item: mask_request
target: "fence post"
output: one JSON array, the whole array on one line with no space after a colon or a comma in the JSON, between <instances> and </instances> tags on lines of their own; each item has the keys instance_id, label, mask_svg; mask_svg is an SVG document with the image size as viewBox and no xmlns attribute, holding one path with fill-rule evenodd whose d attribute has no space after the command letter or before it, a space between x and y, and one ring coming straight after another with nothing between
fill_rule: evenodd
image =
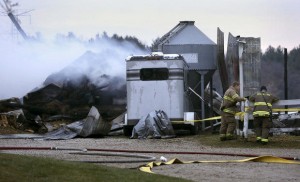
<instances>
[{"instance_id":1,"label":"fence post","mask_svg":"<svg viewBox=\"0 0 300 182\"><path fill-rule=\"evenodd\" d=\"M249 115L249 100L247 100L245 101L244 116L243 132L243 136L246 140L248 137L248 131Z\"/></svg>"}]
</instances>

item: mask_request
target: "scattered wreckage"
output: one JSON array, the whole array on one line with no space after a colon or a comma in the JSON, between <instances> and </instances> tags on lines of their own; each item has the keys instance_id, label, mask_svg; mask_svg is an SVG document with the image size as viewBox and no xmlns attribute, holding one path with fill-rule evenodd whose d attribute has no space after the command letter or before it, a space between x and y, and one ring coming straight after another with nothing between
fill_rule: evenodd
<instances>
[{"instance_id":1,"label":"scattered wreckage","mask_svg":"<svg viewBox=\"0 0 300 182\"><path fill-rule=\"evenodd\" d=\"M53 104L55 99L60 92L57 86L52 84L41 89L26 95L26 100L23 104L20 99L16 98L5 99L0 101L1 116L0 120L1 132L4 135L0 135L0 139L9 138L25 138L49 140L62 139L71 139L77 137L101 137L117 132L123 128L125 113L121 113L122 109L117 110L117 112L100 114L99 110L94 106L92 106L86 116L79 119L76 117L82 117L77 115L73 116L64 112L66 107L60 102L56 100L55 102L61 104ZM154 138L176 137L170 121L164 111L154 111L147 116L146 120L141 120L137 125L131 138L145 138L149 137ZM14 130L13 134L4 132L2 131L6 129ZM110 105L111 111L112 111L119 106ZM84 112L87 106L83 107L81 106ZM57 115L48 116L52 113ZM103 107L107 107L107 105L102 105ZM58 114L60 112L65 114ZM50 104L53 107L49 107Z\"/></svg>"},{"instance_id":2,"label":"scattered wreckage","mask_svg":"<svg viewBox=\"0 0 300 182\"><path fill-rule=\"evenodd\" d=\"M73 122L69 124L63 124L59 125L56 129L52 128L52 130L48 127L39 119L35 120L36 124L45 128L48 129L46 133L34 134L16 134L0 135L0 138L28 138L48 140L61 139L71 139L77 137L105 136L109 133L112 126L112 122L107 122L103 120L100 114L97 109L93 106L90 110L86 118L78 121ZM6 116L10 115L16 118L24 117L22 110L18 110L18 111L6 113L5 115L1 114L2 118L1 119L1 123L5 123L9 124L13 120L7 119L3 119L3 116ZM16 119L15 123L18 123L18 119ZM18 124L22 127L22 122Z\"/></svg>"},{"instance_id":3,"label":"scattered wreckage","mask_svg":"<svg viewBox=\"0 0 300 182\"><path fill-rule=\"evenodd\" d=\"M78 121L73 122L69 124L61 125L55 129L48 126L42 122L38 116L35 121L36 125L38 125L48 129L46 133L42 134L12 134L0 135L0 139L15 138L27 138L43 140L60 140L71 139L77 137L102 137L108 135L109 133L122 128L122 122L124 117L124 113L112 121L104 121L96 107L92 106L86 118ZM164 111L153 111L146 116L142 118L139 122L134 128L131 138L145 139L149 137L158 139L159 138L170 138L175 137L175 133L173 129L172 125L168 117ZM0 124L4 127L9 127L10 123L15 123L14 127L21 128L22 124L18 118L24 118L22 110L5 113L6 114L1 113L1 120ZM14 119L8 119L4 116L13 116ZM17 122L18 123L17 127L16 126Z\"/></svg>"},{"instance_id":4,"label":"scattered wreckage","mask_svg":"<svg viewBox=\"0 0 300 182\"><path fill-rule=\"evenodd\" d=\"M72 80L67 77L64 78L60 75L50 75L44 83L44 87L36 89L28 93L23 98L12 98L0 100L0 123L1 127L0 129L2 134L9 133L31 133L44 134L55 130L61 127L67 126L75 121L79 121L87 117L92 110L99 112L103 121L109 121L110 123L116 118L125 112L125 102L124 102L126 95L124 79L103 75L100 78L104 84L99 86L93 83L90 79L83 75L78 77L76 81ZM118 82L119 87L113 86ZM10 132L5 132L5 130L10 130ZM90 120L85 119L87 123ZM87 134L82 135L87 137ZM60 80L57 79L59 76Z\"/></svg>"}]
</instances>

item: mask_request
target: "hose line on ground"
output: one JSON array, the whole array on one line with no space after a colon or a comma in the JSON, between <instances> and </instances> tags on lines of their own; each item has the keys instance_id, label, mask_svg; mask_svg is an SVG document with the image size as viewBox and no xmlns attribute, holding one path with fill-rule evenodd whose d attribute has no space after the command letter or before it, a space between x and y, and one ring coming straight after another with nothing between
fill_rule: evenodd
<instances>
[{"instance_id":1,"label":"hose line on ground","mask_svg":"<svg viewBox=\"0 0 300 182\"><path fill-rule=\"evenodd\" d=\"M156 157L143 155L134 154L130 154L114 153L97 153L79 152L73 152L75 153L70 153L68 154L79 155L86 155L93 156L91 155L98 156L112 156L123 157L136 158L140 158L142 159L134 160L103 160L101 161L97 160L89 161L91 160L79 161L76 162L94 163L131 163L148 162L152 162L156 160Z\"/></svg>"},{"instance_id":2,"label":"hose line on ground","mask_svg":"<svg viewBox=\"0 0 300 182\"><path fill-rule=\"evenodd\" d=\"M134 150L114 149L109 149L89 148L82 149L70 148L50 147L0 147L0 150L65 150L94 151L109 152L113 152L124 153L122 152L131 153L150 153L169 154L173 154L192 155L215 155L230 156L249 157L258 157L262 155L250 154L225 153L215 152L199 152L179 151L164 151L146 150L148 151L142 150ZM291 160L299 160L299 158L297 157L279 157L281 158Z\"/></svg>"}]
</instances>

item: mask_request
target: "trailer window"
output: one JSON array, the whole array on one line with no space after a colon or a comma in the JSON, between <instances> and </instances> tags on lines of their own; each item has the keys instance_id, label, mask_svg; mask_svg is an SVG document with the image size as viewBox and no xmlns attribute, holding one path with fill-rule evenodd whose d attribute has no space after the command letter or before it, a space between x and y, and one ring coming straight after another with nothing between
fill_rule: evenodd
<instances>
[{"instance_id":1,"label":"trailer window","mask_svg":"<svg viewBox=\"0 0 300 182\"><path fill-rule=\"evenodd\" d=\"M157 80L167 80L169 77L169 70L166 68L144 68L140 70L140 79L144 81Z\"/></svg>"}]
</instances>

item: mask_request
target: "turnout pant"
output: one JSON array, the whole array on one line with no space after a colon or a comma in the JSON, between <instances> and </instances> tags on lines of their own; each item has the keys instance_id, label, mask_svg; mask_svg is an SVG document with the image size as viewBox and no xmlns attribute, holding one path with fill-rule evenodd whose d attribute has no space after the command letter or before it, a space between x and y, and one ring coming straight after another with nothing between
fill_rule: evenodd
<instances>
[{"instance_id":1,"label":"turnout pant","mask_svg":"<svg viewBox=\"0 0 300 182\"><path fill-rule=\"evenodd\" d=\"M253 121L253 123L257 139L258 138L262 138L260 139L268 141L269 132L271 127L272 127L272 122L271 122L269 117L255 117Z\"/></svg>"},{"instance_id":2,"label":"turnout pant","mask_svg":"<svg viewBox=\"0 0 300 182\"><path fill-rule=\"evenodd\" d=\"M222 136L226 135L227 136L232 136L236 128L236 121L234 115L225 113L222 113L221 117L221 121L220 134Z\"/></svg>"}]
</instances>

